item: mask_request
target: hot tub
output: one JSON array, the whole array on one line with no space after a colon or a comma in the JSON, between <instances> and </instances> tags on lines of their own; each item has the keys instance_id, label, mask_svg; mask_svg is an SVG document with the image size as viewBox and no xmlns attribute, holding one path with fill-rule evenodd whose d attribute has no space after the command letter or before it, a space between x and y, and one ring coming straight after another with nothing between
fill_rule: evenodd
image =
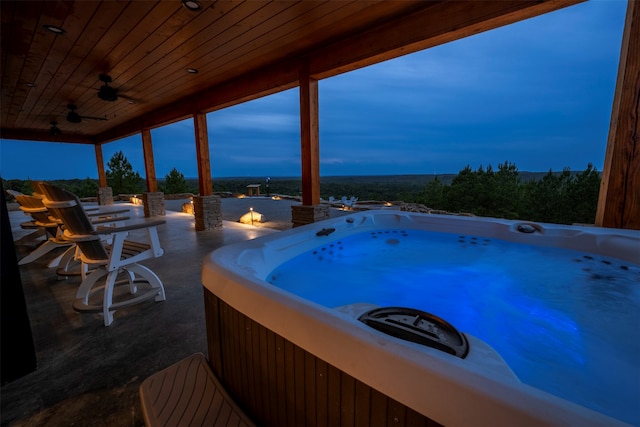
<instances>
[{"instance_id":1,"label":"hot tub","mask_svg":"<svg viewBox=\"0 0 640 427\"><path fill-rule=\"evenodd\" d=\"M530 223L484 218L421 214L392 211L364 211L221 248L205 258L203 273L209 354L214 371L247 412L263 425L373 425L426 425L430 420L448 426L487 425L553 425L608 426L640 423L637 401L640 370L636 350L640 350L640 249L640 231ZM389 257L401 273L414 267L402 264L407 257L425 266L446 253L448 258L439 269L428 270L427 279L408 275L415 296L400 298L403 307L433 313L460 331L468 346L466 353L457 355L382 332L358 319L388 303L359 292L363 287L376 290L384 275L375 270L371 278L366 276L367 260L373 268ZM583 364L601 365L616 375L605 375L604 385L593 385L588 374L586 388L595 388L596 393L574 394L534 383L549 370L552 383L556 374ZM468 314L479 310L464 305L475 296L455 287L451 297L462 309L438 312L445 304L428 305L434 290L452 286L446 278L454 271L464 271L464 281L475 283L477 299L499 289L493 305L483 309L486 322ZM556 258L566 257L579 275L579 282L552 284L540 303L532 304L532 293L539 293L545 284L529 283L524 291L510 290L520 278L526 282L537 271L562 277ZM623 312L627 330L608 325L608 317L586 323L606 323L593 343L580 321L602 315L599 305L614 304L613 312ZM560 336L547 338L560 353L530 355L526 346L546 323L559 324ZM579 314L561 312L555 305L556 291L565 288L582 303ZM533 331L496 333L496 327L519 325L518 321L495 314L500 309L531 321ZM526 361L514 360L509 347L523 347ZM611 395L610 403L588 402L590 394ZM402 294L402 286L395 284L381 294ZM374 241L365 249L351 249L355 241ZM567 357L566 366L549 368L559 356ZM593 346L610 347L617 349L589 355ZM295 259L298 270L288 274L285 268ZM499 267L486 274L486 258ZM427 253L426 241L441 244ZM539 365L540 371L527 372L529 365ZM542 261L527 255L540 252ZM602 293L614 293L614 301ZM504 334L503 342L492 341ZM575 388L584 387L577 378ZM364 265L350 264L361 259Z\"/></svg>"}]
</instances>

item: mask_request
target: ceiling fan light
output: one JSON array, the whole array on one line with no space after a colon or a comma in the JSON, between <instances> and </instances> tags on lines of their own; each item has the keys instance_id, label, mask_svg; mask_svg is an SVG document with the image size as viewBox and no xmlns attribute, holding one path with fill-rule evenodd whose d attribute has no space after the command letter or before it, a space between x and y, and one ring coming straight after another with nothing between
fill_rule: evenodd
<instances>
[{"instance_id":1,"label":"ceiling fan light","mask_svg":"<svg viewBox=\"0 0 640 427\"><path fill-rule=\"evenodd\" d=\"M195 0L182 0L182 4L188 9L192 11L197 11L201 9L201 5L199 1Z\"/></svg>"},{"instance_id":2,"label":"ceiling fan light","mask_svg":"<svg viewBox=\"0 0 640 427\"><path fill-rule=\"evenodd\" d=\"M81 123L82 119L80 115L74 112L69 112L66 118L68 122L73 123Z\"/></svg>"},{"instance_id":3,"label":"ceiling fan light","mask_svg":"<svg viewBox=\"0 0 640 427\"><path fill-rule=\"evenodd\" d=\"M116 89L113 88L105 84L105 85L101 86L98 93L98 97L103 100L111 102L116 101L118 97L117 98L117 93Z\"/></svg>"},{"instance_id":4,"label":"ceiling fan light","mask_svg":"<svg viewBox=\"0 0 640 427\"><path fill-rule=\"evenodd\" d=\"M57 35L62 35L66 33L66 31L62 28L57 26L51 25L43 25L43 28L48 31Z\"/></svg>"}]
</instances>

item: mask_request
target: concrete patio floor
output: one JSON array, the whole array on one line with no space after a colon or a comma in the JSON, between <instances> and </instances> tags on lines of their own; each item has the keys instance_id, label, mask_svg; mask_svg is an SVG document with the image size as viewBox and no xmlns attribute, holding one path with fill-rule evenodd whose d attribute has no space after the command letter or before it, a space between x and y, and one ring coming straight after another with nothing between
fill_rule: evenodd
<instances>
[{"instance_id":1,"label":"concrete patio floor","mask_svg":"<svg viewBox=\"0 0 640 427\"><path fill-rule=\"evenodd\" d=\"M162 257L142 262L158 274L165 286L166 301L157 303L152 301L124 310L117 311L113 325L105 328L101 314L79 314L71 308L80 277L59 278L53 269L47 267L48 262L64 250L58 249L31 263L19 267L37 355L37 370L2 387L0 396L2 426L144 426L138 391L139 384L150 375L196 352L207 354L203 292L200 277L203 258L218 247L276 232L274 228L283 227L287 220L279 216L280 225L276 224L276 210L290 219L290 204L271 201L274 211L264 214L273 218L272 229L266 223L255 227L225 220L222 230L196 232L192 215L167 210L166 223L159 227L160 240L165 252ZM34 249L26 245L19 224L29 219L21 211L11 211L10 218L19 259ZM246 208L245 204L258 202L248 199L237 199L241 202L223 203L223 216L231 218ZM125 204L135 216L142 216L142 206Z\"/></svg>"}]
</instances>

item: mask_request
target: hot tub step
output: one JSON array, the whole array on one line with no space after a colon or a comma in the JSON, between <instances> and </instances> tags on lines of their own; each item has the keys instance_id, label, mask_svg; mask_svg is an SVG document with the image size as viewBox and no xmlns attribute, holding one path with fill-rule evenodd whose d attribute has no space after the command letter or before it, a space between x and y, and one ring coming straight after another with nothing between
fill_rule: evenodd
<instances>
[{"instance_id":1,"label":"hot tub step","mask_svg":"<svg viewBox=\"0 0 640 427\"><path fill-rule=\"evenodd\" d=\"M212 372L203 353L197 353L169 367L154 374L142 382L140 389L140 395L145 423L148 427L155 426L210 426L223 427L230 426L249 427L255 425L232 399Z\"/></svg>"},{"instance_id":2,"label":"hot tub step","mask_svg":"<svg viewBox=\"0 0 640 427\"><path fill-rule=\"evenodd\" d=\"M383 307L373 309L364 313L359 317L360 321L375 329L395 337L427 346L440 350L461 358L465 358L468 352L468 343L465 337L446 321L432 314L412 308L400 307Z\"/></svg>"}]
</instances>

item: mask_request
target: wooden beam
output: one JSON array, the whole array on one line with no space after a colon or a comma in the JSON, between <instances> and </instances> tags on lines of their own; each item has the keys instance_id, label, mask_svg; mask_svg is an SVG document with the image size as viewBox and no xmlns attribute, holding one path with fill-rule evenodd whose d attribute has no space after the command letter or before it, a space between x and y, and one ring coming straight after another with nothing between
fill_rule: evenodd
<instances>
[{"instance_id":1,"label":"wooden beam","mask_svg":"<svg viewBox=\"0 0 640 427\"><path fill-rule=\"evenodd\" d=\"M318 81L310 77L309 72L309 61L303 60L300 66L299 77L300 102L301 146L302 186L302 205L318 205L320 201L319 144L318 97Z\"/></svg>"},{"instance_id":2,"label":"wooden beam","mask_svg":"<svg viewBox=\"0 0 640 427\"><path fill-rule=\"evenodd\" d=\"M147 192L156 192L158 191L153 151L151 133L149 128L144 128L142 131L142 138L144 158L145 168L147 187Z\"/></svg>"},{"instance_id":3,"label":"wooden beam","mask_svg":"<svg viewBox=\"0 0 640 427\"><path fill-rule=\"evenodd\" d=\"M94 146L97 166L98 174L99 187L103 188L108 186L106 176L102 148L101 144L95 144Z\"/></svg>"},{"instance_id":4,"label":"wooden beam","mask_svg":"<svg viewBox=\"0 0 640 427\"><path fill-rule=\"evenodd\" d=\"M640 229L640 53L640 6L636 0L629 0L624 31L610 127L596 217L596 226L632 229Z\"/></svg>"},{"instance_id":5,"label":"wooden beam","mask_svg":"<svg viewBox=\"0 0 640 427\"><path fill-rule=\"evenodd\" d=\"M209 147L206 114L204 113L196 113L194 116L194 123L198 173L199 191L201 196L207 196L213 194L213 187L211 173Z\"/></svg>"}]
</instances>

